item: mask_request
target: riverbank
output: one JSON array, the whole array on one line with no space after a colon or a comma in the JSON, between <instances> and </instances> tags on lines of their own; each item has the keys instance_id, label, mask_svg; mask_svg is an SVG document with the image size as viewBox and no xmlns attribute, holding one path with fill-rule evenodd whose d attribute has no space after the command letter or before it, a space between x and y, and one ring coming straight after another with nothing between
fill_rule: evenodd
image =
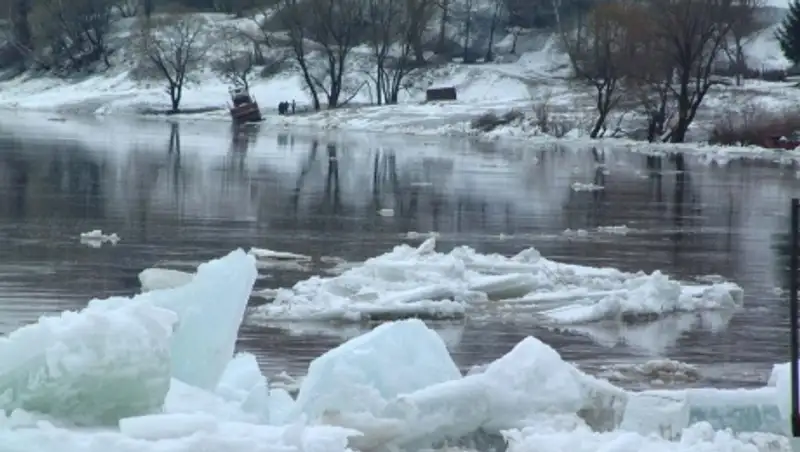
<instances>
[{"instance_id":1,"label":"riverbank","mask_svg":"<svg viewBox=\"0 0 800 452\"><path fill-rule=\"evenodd\" d=\"M691 133L692 143L677 145L636 141L630 137L640 138L644 123L639 106L631 105L613 112L608 121L609 130L621 130L598 140L588 140L587 133L595 119L594 92L568 80L568 63L551 38L545 36L519 55L496 63L472 64L444 63L410 74L399 105L374 106L370 86L365 85L353 95L351 104L337 109L310 113L310 102L301 76L294 70L286 70L269 77L253 77L250 90L265 114L264 126L426 136L450 136L529 144L557 141L580 146L624 146L640 152L699 152L719 161L729 158L750 157L775 160L796 159L796 153L752 147L723 147L703 145L714 122L741 114L745 110L772 112L791 111L800 101L800 91L790 82L768 82L747 79L742 86L714 86L700 108ZM0 83L0 109L47 114L46 118L93 116L108 118L151 118L187 121L204 120L230 121L227 109L229 86L208 67L194 74L195 83L186 86L180 108L188 113L173 115L153 114L169 109L169 101L163 81L135 78L135 59L118 57L110 70L90 76L68 79L25 75ZM425 89L436 86L453 86L458 92L458 101L425 103ZM354 48L351 62L357 73L366 72L369 58L368 51ZM754 41L752 45L766 61L775 56L774 43ZM280 101L296 101L300 114L279 116L276 107ZM210 15L209 21L217 27L230 26L234 21Z\"/></svg>"}]
</instances>

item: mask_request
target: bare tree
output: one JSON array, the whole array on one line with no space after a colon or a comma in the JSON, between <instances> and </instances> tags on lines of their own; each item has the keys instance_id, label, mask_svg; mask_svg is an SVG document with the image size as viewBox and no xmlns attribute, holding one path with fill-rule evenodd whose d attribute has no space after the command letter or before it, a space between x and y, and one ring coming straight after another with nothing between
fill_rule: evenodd
<instances>
[{"instance_id":1,"label":"bare tree","mask_svg":"<svg viewBox=\"0 0 800 452\"><path fill-rule=\"evenodd\" d=\"M3 10L7 13L3 18L8 21L8 26L3 28L3 36L7 44L4 50L3 66L10 65L19 65L20 69L26 67L34 55L34 43L30 15L33 8L33 4L32 0L4 0L2 3Z\"/></svg>"},{"instance_id":2,"label":"bare tree","mask_svg":"<svg viewBox=\"0 0 800 452\"><path fill-rule=\"evenodd\" d=\"M673 142L683 142L701 104L709 90L717 82L711 74L723 50L734 23L733 19L738 0L649 0L647 11L640 19L650 34L649 38L655 41L655 54L651 55L651 59L662 60L664 66L671 67L670 74L675 77L669 87L677 107L677 119L670 129L668 139Z\"/></svg>"},{"instance_id":3,"label":"bare tree","mask_svg":"<svg viewBox=\"0 0 800 452\"><path fill-rule=\"evenodd\" d=\"M166 91L170 97L172 114L178 112L184 89L193 79L193 75L201 66L210 47L204 39L207 28L207 22L201 17L176 14L145 22L141 28L139 38L139 46L141 50L144 64L161 76L166 83Z\"/></svg>"},{"instance_id":4,"label":"bare tree","mask_svg":"<svg viewBox=\"0 0 800 452\"><path fill-rule=\"evenodd\" d=\"M403 0L368 0L366 15L366 19L368 23L368 41L370 45L375 65L375 73L371 74L374 84L376 98L375 103L382 106L384 100L383 91L385 66L392 46L399 40L404 40L403 29L400 18L404 12L402 6Z\"/></svg>"},{"instance_id":5,"label":"bare tree","mask_svg":"<svg viewBox=\"0 0 800 452\"><path fill-rule=\"evenodd\" d=\"M445 51L446 41L446 36L447 26L449 22L450 16L450 0L442 0L438 3L441 10L439 25L439 34L437 42L437 52L442 53Z\"/></svg>"},{"instance_id":6,"label":"bare tree","mask_svg":"<svg viewBox=\"0 0 800 452\"><path fill-rule=\"evenodd\" d=\"M309 25L309 21L307 13L301 4L296 0L281 0L279 15L281 23L286 30L289 43L295 62L299 68L312 101L313 107L315 111L319 111L321 108L320 96L316 81L312 73L312 69L309 63L308 58L310 52L309 47L310 42L308 36L307 29Z\"/></svg>"},{"instance_id":7,"label":"bare tree","mask_svg":"<svg viewBox=\"0 0 800 452\"><path fill-rule=\"evenodd\" d=\"M415 64L420 65L425 63L423 44L423 38L428 26L436 11L440 6L436 0L405 0L408 21L407 28L407 35L406 39L411 47L415 60Z\"/></svg>"},{"instance_id":8,"label":"bare tree","mask_svg":"<svg viewBox=\"0 0 800 452\"><path fill-rule=\"evenodd\" d=\"M223 33L221 45L221 59L213 64L213 69L218 76L223 80L235 86L249 90L249 81L255 69L256 63L256 57L253 52L249 47L250 42L242 34L238 29L228 29Z\"/></svg>"},{"instance_id":9,"label":"bare tree","mask_svg":"<svg viewBox=\"0 0 800 452\"><path fill-rule=\"evenodd\" d=\"M463 37L463 53L462 58L464 63L470 62L472 58L470 54L473 26L473 22L475 10L475 0L464 0L462 6L463 10L461 11L462 15Z\"/></svg>"},{"instance_id":10,"label":"bare tree","mask_svg":"<svg viewBox=\"0 0 800 452\"><path fill-rule=\"evenodd\" d=\"M729 42L723 48L734 71L736 85L741 87L742 81L742 77L748 68L744 52L745 46L758 36L756 34L764 29L766 26L757 19L757 10L763 6L763 0L737 0L732 7L732 12Z\"/></svg>"},{"instance_id":11,"label":"bare tree","mask_svg":"<svg viewBox=\"0 0 800 452\"><path fill-rule=\"evenodd\" d=\"M346 90L347 66L351 52L363 37L363 29L365 22L365 5L359 0L308 0L301 2L297 0L283 0L281 13L295 60L302 73L316 110L320 109L319 93L325 94L329 108L335 108L344 104L349 100L342 97ZM319 56L314 55L314 49Z\"/></svg>"},{"instance_id":12,"label":"bare tree","mask_svg":"<svg viewBox=\"0 0 800 452\"><path fill-rule=\"evenodd\" d=\"M519 36L526 30L522 27L516 26L510 26L507 30L512 36L512 46L510 50L511 55L516 54L517 50L517 45Z\"/></svg>"},{"instance_id":13,"label":"bare tree","mask_svg":"<svg viewBox=\"0 0 800 452\"><path fill-rule=\"evenodd\" d=\"M115 8L119 15L124 18L129 18L137 16L139 13L141 4L141 0L119 0L115 2Z\"/></svg>"},{"instance_id":14,"label":"bare tree","mask_svg":"<svg viewBox=\"0 0 800 452\"><path fill-rule=\"evenodd\" d=\"M366 17L368 24L368 40L371 47L375 64L374 73L370 75L374 82L377 105L398 103L398 97L406 76L416 67L411 61L412 46L408 39L410 25L412 21L405 0L369 0Z\"/></svg>"},{"instance_id":15,"label":"bare tree","mask_svg":"<svg viewBox=\"0 0 800 452\"><path fill-rule=\"evenodd\" d=\"M116 4L111 0L76 0L68 3L57 0L41 0L34 2L29 16L34 48L38 49L37 61L43 63L47 68L67 72L82 70L95 62L102 61L106 67L110 67L109 57L110 53L107 40L113 21Z\"/></svg>"},{"instance_id":16,"label":"bare tree","mask_svg":"<svg viewBox=\"0 0 800 452\"><path fill-rule=\"evenodd\" d=\"M589 136L596 139L605 129L608 115L619 103L622 98L621 84L626 74L626 66L630 64L630 56L629 47L631 43L627 28L629 11L626 4L621 3L605 3L596 7L585 21L582 21L576 29L562 32L563 41L575 75L578 80L591 86L594 90L597 116Z\"/></svg>"}]
</instances>

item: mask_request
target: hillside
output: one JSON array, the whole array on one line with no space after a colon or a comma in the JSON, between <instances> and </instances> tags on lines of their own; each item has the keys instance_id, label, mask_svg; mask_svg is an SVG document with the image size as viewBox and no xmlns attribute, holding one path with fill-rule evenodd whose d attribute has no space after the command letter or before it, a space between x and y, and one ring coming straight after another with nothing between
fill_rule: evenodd
<instances>
[{"instance_id":1,"label":"hillside","mask_svg":"<svg viewBox=\"0 0 800 452\"><path fill-rule=\"evenodd\" d=\"M514 37L504 30L498 30L493 48L497 59L491 63L462 64L456 57L418 70L407 76L407 86L400 92L399 105L356 108L374 103L374 93L366 83L370 81L370 49L362 46L354 48L347 70L348 85L359 88L345 94L353 96L348 107L315 115L277 116L277 103L295 100L301 111L310 108L310 99L299 70L289 65L272 74L253 76L249 88L268 115L269 123L423 133L471 133L470 120L489 111L502 113L514 108L526 110L547 108L551 115L579 134L591 120L593 105L592 93L585 88L568 82L568 60L556 44L557 39L551 32L543 31L520 35L516 43L517 54L509 54ZM61 114L128 115L169 109L169 101L163 80L142 78L132 38L133 19L125 19L115 24L110 44L115 50L111 59L111 67L93 75L67 78L27 74L0 83L0 107L50 111ZM769 104L773 109L794 105L800 98L787 84L747 80L743 87L722 87L711 92L699 117L700 124L734 104L750 103ZM188 85L181 102L181 109L188 111L208 111L195 117L227 118L228 84L211 69L223 57L223 49L216 44L204 60L206 64L195 73L195 83ZM788 64L774 40L774 26L764 30L745 44L748 67L762 69L786 68ZM231 28L247 30L255 26L251 19L233 19L223 14L198 14L197 18L207 24L204 40L221 43ZM435 86L455 86L460 100L452 104L422 105L425 89ZM496 134L537 134L536 130L517 126L515 130L499 130ZM450 41L456 43L464 38L451 27L448 31ZM625 110L628 127L637 128Z\"/></svg>"}]
</instances>

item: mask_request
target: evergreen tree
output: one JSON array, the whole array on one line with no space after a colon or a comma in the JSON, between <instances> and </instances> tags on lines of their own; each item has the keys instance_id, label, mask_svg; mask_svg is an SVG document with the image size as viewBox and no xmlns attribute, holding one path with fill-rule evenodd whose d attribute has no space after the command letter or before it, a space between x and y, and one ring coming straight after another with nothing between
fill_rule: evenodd
<instances>
[{"instance_id":1,"label":"evergreen tree","mask_svg":"<svg viewBox=\"0 0 800 452\"><path fill-rule=\"evenodd\" d=\"M789 12L782 22L776 34L777 39L784 55L787 59L796 65L800 64L800 0L793 0L790 4Z\"/></svg>"}]
</instances>

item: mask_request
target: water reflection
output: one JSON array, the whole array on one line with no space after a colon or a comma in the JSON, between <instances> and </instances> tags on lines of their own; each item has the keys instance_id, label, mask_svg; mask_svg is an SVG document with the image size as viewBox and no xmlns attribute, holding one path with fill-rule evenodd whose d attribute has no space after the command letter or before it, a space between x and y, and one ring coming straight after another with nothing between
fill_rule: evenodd
<instances>
[{"instance_id":1,"label":"water reflection","mask_svg":"<svg viewBox=\"0 0 800 452\"><path fill-rule=\"evenodd\" d=\"M284 287L321 270L329 255L355 262L387 251L410 231L439 231L441 251L465 244L484 252L513 253L534 245L547 257L574 263L649 272L658 269L683 279L714 273L736 281L745 288L747 310L734 316L682 315L646 325L607 323L556 331L521 319L473 321L439 326L460 364L466 367L497 357L526 335L535 334L555 346L567 358L581 362L666 356L712 367L733 360L763 370L784 357L785 300L775 289L788 286L781 248L770 246L786 228L788 199L800 189L792 171L742 161L711 167L689 157L672 158L640 155L610 148L566 149L551 146L518 151L456 141L329 134L300 135L251 127L231 129L227 124L157 123L87 123L71 121L34 128L15 126L13 121L0 125L0 329L6 331L43 313L79 306L91 297L133 292L137 271L164 261L192 263L223 254L233 248L256 246L312 255L309 269L268 269L258 287ZM371 326L270 325L243 329L240 347L258 352L265 365L304 367L312 356ZM118 246L93 249L79 245L78 234L95 228L121 235ZM570 188L574 182L599 184L604 190L577 193ZM627 234L602 233L596 228L623 225L631 229ZM589 231L580 241L561 234L567 228ZM379 215L381 209L392 209L393 216Z\"/></svg>"},{"instance_id":2,"label":"water reflection","mask_svg":"<svg viewBox=\"0 0 800 452\"><path fill-rule=\"evenodd\" d=\"M733 312L704 312L672 315L651 322L639 323L629 323L618 321L607 321L586 325L578 325L554 328L555 331L568 332L587 336L598 345L609 348L621 346L627 346L644 354L651 357L665 356L669 350L677 346L679 341L686 333L702 331L714 334L723 332L729 324L734 314Z\"/></svg>"}]
</instances>

